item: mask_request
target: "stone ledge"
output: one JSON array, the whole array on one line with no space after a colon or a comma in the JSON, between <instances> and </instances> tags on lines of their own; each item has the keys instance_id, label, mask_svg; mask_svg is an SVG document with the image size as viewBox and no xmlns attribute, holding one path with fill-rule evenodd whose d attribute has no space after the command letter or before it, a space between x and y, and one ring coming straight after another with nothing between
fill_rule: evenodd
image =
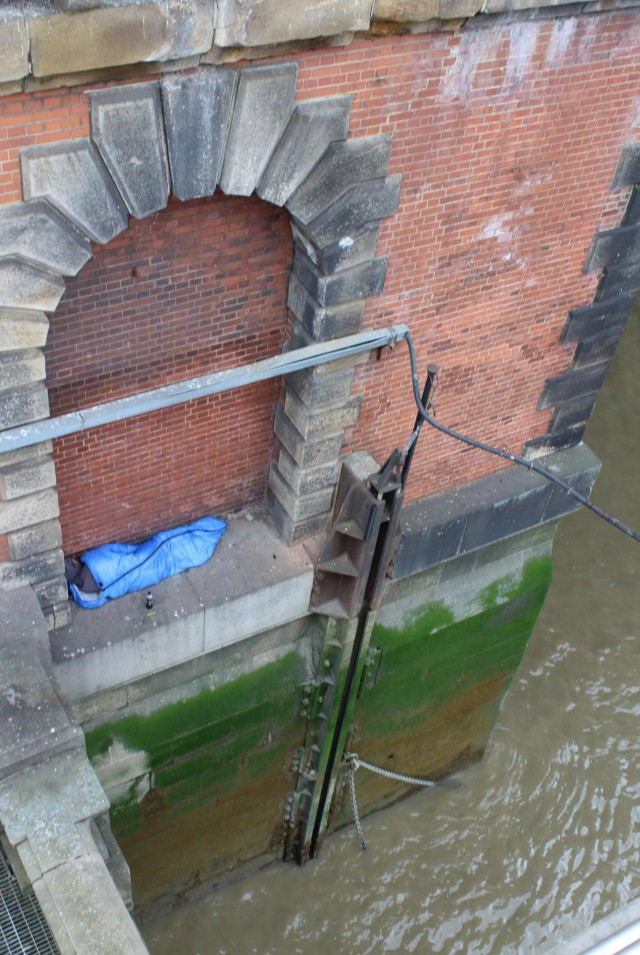
<instances>
[{"instance_id":1,"label":"stone ledge","mask_svg":"<svg viewBox=\"0 0 640 955\"><path fill-rule=\"evenodd\" d=\"M215 44L220 47L249 47L285 43L293 40L340 35L368 29L371 15L371 0L352 0L348 4L341 0L324 0L312 4L284 3L278 0L218 0L217 7L218 14L215 35Z\"/></svg>"},{"instance_id":2,"label":"stone ledge","mask_svg":"<svg viewBox=\"0 0 640 955\"><path fill-rule=\"evenodd\" d=\"M516 466L451 491L429 497L406 507L402 514L403 537L394 569L394 579L405 577L539 525L555 521L566 514L578 509L580 505L540 475ZM566 480L583 493L589 493L601 464L586 444L580 444L569 449L538 459L541 465Z\"/></svg>"},{"instance_id":3,"label":"stone ledge","mask_svg":"<svg viewBox=\"0 0 640 955\"><path fill-rule=\"evenodd\" d=\"M9 19L0 19L0 83L19 80L29 74L29 36L28 21L22 16Z\"/></svg>"},{"instance_id":4,"label":"stone ledge","mask_svg":"<svg viewBox=\"0 0 640 955\"><path fill-rule=\"evenodd\" d=\"M39 647L29 639L7 644L0 649L0 670L2 677L0 688L0 780L55 754L84 748L84 738L81 730L71 724L53 688L42 664Z\"/></svg>"},{"instance_id":5,"label":"stone ledge","mask_svg":"<svg viewBox=\"0 0 640 955\"><path fill-rule=\"evenodd\" d=\"M378 0L353 0L348 5L335 0L320 0L312 4L286 5L277 0L203 0L56 0L54 11L46 0L35 0L24 9L0 9L0 95L55 86L97 82L137 74L192 68L205 63L223 64L245 59L257 60L329 46L347 45L356 37L459 30L467 26L482 26L497 15L508 21L519 16L570 16L639 7L640 0L597 0L568 4L558 0ZM613 186L625 186L632 172L623 167Z\"/></svg>"},{"instance_id":6,"label":"stone ledge","mask_svg":"<svg viewBox=\"0 0 640 955\"><path fill-rule=\"evenodd\" d=\"M216 648L227 646L260 632L302 617L307 614L313 577L313 567L304 547L288 548L272 528L260 520L237 519L231 522L211 560L204 565L163 581L153 588L154 606L152 615L145 609L145 592L134 592L94 610L82 610L73 603L71 625L56 632L51 638L54 673L66 700L73 702L142 678L197 657Z\"/></svg>"},{"instance_id":7,"label":"stone ledge","mask_svg":"<svg viewBox=\"0 0 640 955\"><path fill-rule=\"evenodd\" d=\"M32 70L35 78L135 63L173 60L206 52L211 47L213 38L213 4L206 0L167 0L163 2L151 0L145 3L110 6L68 14L63 13L29 18Z\"/></svg>"}]
</instances>

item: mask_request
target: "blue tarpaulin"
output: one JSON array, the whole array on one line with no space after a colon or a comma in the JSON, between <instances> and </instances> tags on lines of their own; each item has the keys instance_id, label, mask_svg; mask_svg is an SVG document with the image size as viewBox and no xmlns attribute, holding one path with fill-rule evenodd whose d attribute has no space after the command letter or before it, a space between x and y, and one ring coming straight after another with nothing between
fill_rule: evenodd
<instances>
[{"instance_id":1,"label":"blue tarpaulin","mask_svg":"<svg viewBox=\"0 0 640 955\"><path fill-rule=\"evenodd\" d=\"M111 543L91 550L82 555L82 561L89 569L100 589L98 594L89 594L79 590L73 583L70 587L71 595L80 606L90 608L102 606L106 601L123 595L131 591L149 588L165 578L202 564L209 560L226 529L226 521L211 517L205 517L189 525L158 533L142 544Z\"/></svg>"}]
</instances>

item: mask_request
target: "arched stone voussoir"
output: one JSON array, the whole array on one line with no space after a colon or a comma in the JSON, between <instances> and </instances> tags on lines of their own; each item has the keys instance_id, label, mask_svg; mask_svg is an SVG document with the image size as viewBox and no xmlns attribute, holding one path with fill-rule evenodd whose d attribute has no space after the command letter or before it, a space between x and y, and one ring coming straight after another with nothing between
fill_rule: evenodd
<instances>
[{"instance_id":1,"label":"arched stone voussoir","mask_svg":"<svg viewBox=\"0 0 640 955\"><path fill-rule=\"evenodd\" d=\"M328 147L332 142L345 140L347 136L352 96L336 96L297 103L287 126L256 189L260 198L282 207L291 194L303 183Z\"/></svg>"},{"instance_id":2,"label":"arched stone voussoir","mask_svg":"<svg viewBox=\"0 0 640 955\"><path fill-rule=\"evenodd\" d=\"M168 75L162 78L160 84L173 194L182 201L211 196L217 186L224 156L237 81L237 71L209 69L201 73L184 76Z\"/></svg>"},{"instance_id":3,"label":"arched stone voussoir","mask_svg":"<svg viewBox=\"0 0 640 955\"><path fill-rule=\"evenodd\" d=\"M55 310L65 289L65 283L61 276L35 266L18 256L0 257L0 308L11 308L51 312Z\"/></svg>"},{"instance_id":4,"label":"arched stone voussoir","mask_svg":"<svg viewBox=\"0 0 640 955\"><path fill-rule=\"evenodd\" d=\"M391 148L391 138L387 133L374 136L352 139L330 145L311 173L287 201L286 207L292 216L303 226L315 219L347 189L355 183L383 178L387 173Z\"/></svg>"},{"instance_id":5,"label":"arched stone voussoir","mask_svg":"<svg viewBox=\"0 0 640 955\"><path fill-rule=\"evenodd\" d=\"M290 63L272 66L265 66L243 69L238 72L238 84L220 180L221 190L228 195L248 196L253 193L293 112L297 71L297 64Z\"/></svg>"},{"instance_id":6,"label":"arched stone voussoir","mask_svg":"<svg viewBox=\"0 0 640 955\"><path fill-rule=\"evenodd\" d=\"M58 213L50 203L43 199L37 199L27 202L19 202L0 207L0 256L16 255L35 264L66 276L75 276L92 255L91 247L85 236L80 234L65 217Z\"/></svg>"},{"instance_id":7,"label":"arched stone voussoir","mask_svg":"<svg viewBox=\"0 0 640 955\"><path fill-rule=\"evenodd\" d=\"M169 171L159 86L156 81L91 92L91 136L131 214L136 218L143 218L166 207L169 195Z\"/></svg>"},{"instance_id":8,"label":"arched stone voussoir","mask_svg":"<svg viewBox=\"0 0 640 955\"><path fill-rule=\"evenodd\" d=\"M378 223L383 218L391 216L397 211L402 178L399 174L383 178L356 183L347 189L321 213L309 223L302 225L296 220L297 225L318 249L323 249L335 243L346 242L360 232L366 224Z\"/></svg>"},{"instance_id":9,"label":"arched stone voussoir","mask_svg":"<svg viewBox=\"0 0 640 955\"><path fill-rule=\"evenodd\" d=\"M128 219L125 205L97 151L89 139L81 139L48 145L24 148L21 153L23 192L25 199L45 198L77 227L92 240L100 244L107 243L127 227Z\"/></svg>"}]
</instances>

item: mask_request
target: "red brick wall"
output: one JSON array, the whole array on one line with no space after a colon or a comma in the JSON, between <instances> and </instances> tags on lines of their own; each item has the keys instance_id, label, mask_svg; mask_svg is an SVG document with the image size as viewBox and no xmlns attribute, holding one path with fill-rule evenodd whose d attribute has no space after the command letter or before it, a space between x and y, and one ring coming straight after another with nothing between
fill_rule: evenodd
<instances>
[{"instance_id":1,"label":"red brick wall","mask_svg":"<svg viewBox=\"0 0 640 955\"><path fill-rule=\"evenodd\" d=\"M405 321L414 332L421 369L431 360L442 368L437 408L441 421L518 452L526 439L544 433L550 413L535 410L544 380L567 369L573 348L557 344L568 310L592 300L598 277L581 271L594 231L618 224L628 194L608 191L623 143L637 139L640 119L640 17L632 10L618 13L487 26L467 32L381 38L295 56L299 65L298 98L353 93L351 136L389 132L393 137L391 171L404 174L398 215L384 222L377 251L391 256L384 295L369 301L365 321L370 327ZM275 391L251 398L248 392L210 401L219 411L215 432L208 421L186 441L182 412L161 412L152 428L150 417L58 443L57 451L67 550L122 533L141 533L150 508L176 523L188 484L205 510L216 512L262 495ZM112 333L120 325L130 329L137 291L155 286L147 270L168 261L172 238L193 212L204 220L194 227L197 236L218 200L184 210L179 204L143 223L136 223L81 273L54 319L48 356L56 410L61 410L78 385L79 365L88 391L150 384L160 362L171 377L204 363L238 359L230 339L224 356L211 350L211 339L201 339L196 356L186 356L177 331L168 357L153 345L153 334L171 327L172 299L146 300L143 325L135 324L137 341ZM0 202L19 198L17 148L30 143L87 134L88 97L79 89L0 100ZM382 458L405 441L414 419L405 346L359 369L356 382L364 397L361 421L345 441L348 448L368 448ZM284 213L272 213L258 201L229 200L229 224L242 215L249 231L266 229L270 254L248 275L251 294L264 287L265 275L274 275L272 342L276 351L286 323L281 311L290 248ZM416 455L408 496L414 498L481 476L502 465L429 432ZM65 351L76 347L64 324L74 319L83 329L96 313L85 307L97 298L91 284L112 256L116 277L105 328L95 326L101 353L88 341L89 357ZM240 455L236 439L253 415L236 422L236 409L263 404L269 410ZM176 433L186 442L177 456L183 462L205 443L209 457L186 473L175 467ZM213 286L229 287L233 255L209 272ZM113 456L96 453L98 440L108 447L127 447L127 480ZM184 275L163 273L176 295ZM218 324L224 307L210 291ZM188 421L205 411L198 403L187 410ZM164 321L155 321L159 305L167 306ZM269 270L273 249L277 249L278 268ZM84 306L74 292L85 287ZM239 478L238 456L247 462Z\"/></svg>"},{"instance_id":2,"label":"red brick wall","mask_svg":"<svg viewBox=\"0 0 640 955\"><path fill-rule=\"evenodd\" d=\"M288 216L263 202L219 196L183 204L172 199L167 210L132 225L105 247L95 247L95 257L69 285L52 321L46 351L52 415L281 353L287 329L286 295L292 252ZM238 392L208 398L58 440L55 449L65 550L77 552L104 538L136 539L163 527L263 500L271 451L274 409L280 385L275 380Z\"/></svg>"}]
</instances>

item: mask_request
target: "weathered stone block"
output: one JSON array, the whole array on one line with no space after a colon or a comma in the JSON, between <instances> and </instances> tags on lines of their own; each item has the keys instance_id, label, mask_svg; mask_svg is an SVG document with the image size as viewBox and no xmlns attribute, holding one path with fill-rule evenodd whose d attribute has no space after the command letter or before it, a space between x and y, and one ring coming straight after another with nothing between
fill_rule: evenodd
<instances>
[{"instance_id":1,"label":"weathered stone block","mask_svg":"<svg viewBox=\"0 0 640 955\"><path fill-rule=\"evenodd\" d=\"M116 886L102 858L97 851L92 855L87 854L77 857L68 854L63 863L45 873L34 885L34 890L44 914L48 921L57 914L63 926L64 938L69 940L65 952L91 952L95 955L106 955L111 952L125 952L129 955L145 955L148 951L133 920L129 915ZM51 903L51 898L56 900L55 908ZM86 915L91 911L91 919Z\"/></svg>"},{"instance_id":2,"label":"weathered stone block","mask_svg":"<svg viewBox=\"0 0 640 955\"><path fill-rule=\"evenodd\" d=\"M42 383L36 383L9 390L0 395L0 431L8 428L49 417L48 393L47 389Z\"/></svg>"},{"instance_id":3,"label":"weathered stone block","mask_svg":"<svg viewBox=\"0 0 640 955\"><path fill-rule=\"evenodd\" d=\"M330 510L302 521L294 521L274 496L271 503L271 517L280 534L286 543L293 545L327 528L330 520Z\"/></svg>"},{"instance_id":4,"label":"weathered stone block","mask_svg":"<svg viewBox=\"0 0 640 955\"><path fill-rule=\"evenodd\" d=\"M285 448L281 447L278 459L278 470L280 474L297 495L304 495L325 489L334 487L338 478L339 466L338 459L328 464L323 464L313 468L300 468Z\"/></svg>"},{"instance_id":5,"label":"weathered stone block","mask_svg":"<svg viewBox=\"0 0 640 955\"><path fill-rule=\"evenodd\" d=\"M91 248L86 238L72 228L68 220L63 217L45 200L35 200L30 202L15 203L0 207L0 256L17 255L62 275L74 276L91 257Z\"/></svg>"},{"instance_id":6,"label":"weathered stone block","mask_svg":"<svg viewBox=\"0 0 640 955\"><path fill-rule=\"evenodd\" d=\"M580 307L570 311L562 334L561 341L566 342L589 338L610 331L618 330L624 327L628 319L635 300L635 293L625 293L614 297L598 301L586 306Z\"/></svg>"},{"instance_id":7,"label":"weathered stone block","mask_svg":"<svg viewBox=\"0 0 640 955\"><path fill-rule=\"evenodd\" d=\"M54 0L54 5L59 9L65 12L74 12L101 7L103 4L103 0Z\"/></svg>"},{"instance_id":8,"label":"weathered stone block","mask_svg":"<svg viewBox=\"0 0 640 955\"><path fill-rule=\"evenodd\" d=\"M235 71L214 69L187 76L165 76L161 82L162 99L173 192L182 201L212 195L217 185L226 144L237 78Z\"/></svg>"},{"instance_id":9,"label":"weathered stone block","mask_svg":"<svg viewBox=\"0 0 640 955\"><path fill-rule=\"evenodd\" d=\"M563 433L568 429L586 425L595 405L598 396L596 392L558 406L555 411L548 429L550 434Z\"/></svg>"},{"instance_id":10,"label":"weathered stone block","mask_svg":"<svg viewBox=\"0 0 640 955\"><path fill-rule=\"evenodd\" d=\"M640 258L640 225L629 225L596 233L589 251L584 267L585 272L604 267L626 265Z\"/></svg>"},{"instance_id":11,"label":"weathered stone block","mask_svg":"<svg viewBox=\"0 0 640 955\"><path fill-rule=\"evenodd\" d=\"M357 265L331 276L323 276L306 256L297 249L294 261L294 271L299 280L311 293L321 306L333 306L381 293L384 287L388 259L385 257L376 259Z\"/></svg>"},{"instance_id":12,"label":"weathered stone block","mask_svg":"<svg viewBox=\"0 0 640 955\"><path fill-rule=\"evenodd\" d=\"M539 409L543 409L565 401L569 401L592 392L598 391L604 381L609 365L605 362L588 368L571 371L547 380L538 404Z\"/></svg>"},{"instance_id":13,"label":"weathered stone block","mask_svg":"<svg viewBox=\"0 0 640 955\"><path fill-rule=\"evenodd\" d=\"M207 0L166 0L122 6L108 6L76 13L72 16L63 14L29 18L33 76L42 77L96 69L130 63L164 61L205 53L211 46L213 37L213 5Z\"/></svg>"},{"instance_id":14,"label":"weathered stone block","mask_svg":"<svg viewBox=\"0 0 640 955\"><path fill-rule=\"evenodd\" d=\"M2 16L0 20L0 83L21 79L29 74L29 34L27 20L23 17L14 17L10 18Z\"/></svg>"},{"instance_id":15,"label":"weathered stone block","mask_svg":"<svg viewBox=\"0 0 640 955\"><path fill-rule=\"evenodd\" d=\"M350 187L317 217L304 227L304 231L319 248L327 246L358 234L366 224L376 222L383 218L395 214L398 204L402 177L398 174L387 178L358 183Z\"/></svg>"},{"instance_id":16,"label":"weathered stone block","mask_svg":"<svg viewBox=\"0 0 640 955\"><path fill-rule=\"evenodd\" d=\"M294 273L292 273L288 291L288 307L298 319L312 340L325 341L357 332L361 328L365 305L365 300L358 300L329 308L323 308L302 284Z\"/></svg>"},{"instance_id":17,"label":"weathered stone block","mask_svg":"<svg viewBox=\"0 0 640 955\"><path fill-rule=\"evenodd\" d=\"M319 99L298 103L262 177L256 191L261 198L281 207L293 192L302 184L331 142L346 140L351 104L350 95L324 99Z\"/></svg>"},{"instance_id":18,"label":"weathered stone block","mask_svg":"<svg viewBox=\"0 0 640 955\"><path fill-rule=\"evenodd\" d=\"M63 603L68 599L68 589L65 577L62 575L54 579L38 582L32 585L40 606L44 609L53 607Z\"/></svg>"},{"instance_id":19,"label":"weathered stone block","mask_svg":"<svg viewBox=\"0 0 640 955\"><path fill-rule=\"evenodd\" d=\"M0 695L0 778L4 781L0 790L0 814L6 834L13 846L22 841L33 824L32 807L29 799L17 799L15 790L6 790L7 777L30 788L29 782L19 770L34 764L47 765L52 754L72 749L83 750L84 738L80 728L71 725L57 696L40 662L37 650L29 640L7 646L1 650L0 672L2 676L2 691ZM51 798L51 789L47 790L31 784L41 801Z\"/></svg>"},{"instance_id":20,"label":"weathered stone block","mask_svg":"<svg viewBox=\"0 0 640 955\"><path fill-rule=\"evenodd\" d=\"M579 369L587 366L604 362L609 363L614 355L621 336L622 328L608 335L604 335L585 341L579 343L574 355L573 364L573 369Z\"/></svg>"},{"instance_id":21,"label":"weathered stone block","mask_svg":"<svg viewBox=\"0 0 640 955\"><path fill-rule=\"evenodd\" d=\"M367 30L370 22L371 0L350 0L349 4L341 0L321 0L312 4L283 4L277 0L218 0L218 14L215 33L215 44L220 47L239 46L260 46L310 38L334 36L340 34Z\"/></svg>"},{"instance_id":22,"label":"weathered stone block","mask_svg":"<svg viewBox=\"0 0 640 955\"><path fill-rule=\"evenodd\" d=\"M599 289L599 293L602 298L612 297L624 292L636 291L640 289L640 261L623 266L607 268L604 279Z\"/></svg>"},{"instance_id":23,"label":"weathered stone block","mask_svg":"<svg viewBox=\"0 0 640 955\"><path fill-rule=\"evenodd\" d=\"M55 486L56 480L56 474L53 460L50 456L5 466L4 461L4 456L0 456L0 500L10 500Z\"/></svg>"},{"instance_id":24,"label":"weathered stone block","mask_svg":"<svg viewBox=\"0 0 640 955\"><path fill-rule=\"evenodd\" d=\"M33 639L39 647L48 647L48 636L43 615L32 590L28 585L11 591L0 591L0 620L2 624L0 628L0 646L6 646L13 643L22 643Z\"/></svg>"},{"instance_id":25,"label":"weathered stone block","mask_svg":"<svg viewBox=\"0 0 640 955\"><path fill-rule=\"evenodd\" d=\"M35 526L12 532L8 535L9 551L12 560L18 561L33 555L62 547L62 535L59 521L51 520Z\"/></svg>"},{"instance_id":26,"label":"weathered stone block","mask_svg":"<svg viewBox=\"0 0 640 955\"><path fill-rule=\"evenodd\" d=\"M458 19L472 17L480 10L483 5L483 0L440 0L439 9L439 19Z\"/></svg>"},{"instance_id":27,"label":"weathered stone block","mask_svg":"<svg viewBox=\"0 0 640 955\"><path fill-rule=\"evenodd\" d=\"M325 403L334 404L342 402L349 398L353 379L353 368L323 375L314 374L315 368L300 371L287 376L286 381L287 387L291 387L304 404L310 408Z\"/></svg>"},{"instance_id":28,"label":"weathered stone block","mask_svg":"<svg viewBox=\"0 0 640 955\"><path fill-rule=\"evenodd\" d=\"M32 584L47 580L56 575L64 575L64 557L61 549L30 556L20 560L7 562L0 564L0 589L9 590L27 584Z\"/></svg>"},{"instance_id":29,"label":"weathered stone block","mask_svg":"<svg viewBox=\"0 0 640 955\"><path fill-rule=\"evenodd\" d=\"M308 257L325 276L367 261L374 257L379 231L378 221L364 226L356 235L345 237L323 249L318 249L304 233L292 221L292 231L295 243L300 246Z\"/></svg>"},{"instance_id":30,"label":"weathered stone block","mask_svg":"<svg viewBox=\"0 0 640 955\"><path fill-rule=\"evenodd\" d=\"M43 352L38 349L28 349L28 350L0 353L0 392L12 388L39 381L45 379L45 364Z\"/></svg>"},{"instance_id":31,"label":"weathered stone block","mask_svg":"<svg viewBox=\"0 0 640 955\"><path fill-rule=\"evenodd\" d=\"M529 486L528 475L523 472L514 477L514 486L512 494L492 502L487 506L482 506L468 516L460 547L461 552L470 551L537 525L542 521L544 513L552 492L552 486L546 482L533 487Z\"/></svg>"},{"instance_id":32,"label":"weathered stone block","mask_svg":"<svg viewBox=\"0 0 640 955\"><path fill-rule=\"evenodd\" d=\"M332 505L334 490L334 486L303 495L298 495L287 483L280 473L274 461L271 466L269 473L269 488L293 521L303 521L329 511Z\"/></svg>"},{"instance_id":33,"label":"weathered stone block","mask_svg":"<svg viewBox=\"0 0 640 955\"><path fill-rule=\"evenodd\" d=\"M69 599L65 600L53 605L48 612L48 616L52 619L48 623L49 630L59 630L70 625L71 619L71 613Z\"/></svg>"},{"instance_id":34,"label":"weathered stone block","mask_svg":"<svg viewBox=\"0 0 640 955\"><path fill-rule=\"evenodd\" d=\"M551 469L545 459L540 460L543 465L558 474L577 491L588 496L600 469L600 462L585 444L578 444L577 446L558 452L551 461ZM544 521L554 520L580 508L579 503L569 497L558 487L553 487L544 515Z\"/></svg>"},{"instance_id":35,"label":"weathered stone block","mask_svg":"<svg viewBox=\"0 0 640 955\"><path fill-rule=\"evenodd\" d=\"M8 256L0 259L0 308L20 308L30 310L54 311L65 289L65 284L61 277L32 265L16 257Z\"/></svg>"},{"instance_id":36,"label":"weathered stone block","mask_svg":"<svg viewBox=\"0 0 640 955\"><path fill-rule=\"evenodd\" d=\"M5 502L0 502L0 533L8 533L59 517L59 506L57 493L54 488Z\"/></svg>"},{"instance_id":37,"label":"weathered stone block","mask_svg":"<svg viewBox=\"0 0 640 955\"><path fill-rule=\"evenodd\" d=\"M285 397L284 409L285 413L295 427L304 438L316 439L327 435L336 434L344 429L357 423L359 417L361 402L361 396L357 396L342 404L323 408L317 411L308 409L292 391L288 390Z\"/></svg>"},{"instance_id":38,"label":"weathered stone block","mask_svg":"<svg viewBox=\"0 0 640 955\"><path fill-rule=\"evenodd\" d=\"M391 21L397 23L415 23L432 19L436 19L439 15L440 0L375 0L372 15L373 20Z\"/></svg>"},{"instance_id":39,"label":"weathered stone block","mask_svg":"<svg viewBox=\"0 0 640 955\"><path fill-rule=\"evenodd\" d=\"M17 350L43 347L46 342L49 326L49 322L45 314L41 312L17 309L0 308L0 353Z\"/></svg>"},{"instance_id":40,"label":"weathered stone block","mask_svg":"<svg viewBox=\"0 0 640 955\"><path fill-rule=\"evenodd\" d=\"M0 468L10 467L9 466L26 462L30 463L36 459L51 454L53 448L52 441L48 440L40 443L17 449L3 452L0 456Z\"/></svg>"},{"instance_id":41,"label":"weathered stone block","mask_svg":"<svg viewBox=\"0 0 640 955\"><path fill-rule=\"evenodd\" d=\"M323 212L338 196L355 183L370 180L376 180L385 176L388 168L391 145L391 136L384 134L348 140L344 142L331 145L317 165L301 186L293 194L286 204L290 214L303 225L310 222Z\"/></svg>"},{"instance_id":42,"label":"weathered stone block","mask_svg":"<svg viewBox=\"0 0 640 955\"><path fill-rule=\"evenodd\" d=\"M25 148L21 152L23 187L25 198L45 197L93 241L104 244L127 227L126 208L95 149L89 140L75 140L53 145Z\"/></svg>"},{"instance_id":43,"label":"weathered stone block","mask_svg":"<svg viewBox=\"0 0 640 955\"><path fill-rule=\"evenodd\" d=\"M235 101L220 182L221 189L228 195L251 195L257 185L286 126L293 110L297 67L294 63L275 66L265 66L240 71Z\"/></svg>"},{"instance_id":44,"label":"weathered stone block","mask_svg":"<svg viewBox=\"0 0 640 955\"><path fill-rule=\"evenodd\" d=\"M319 364L314 367L314 374L318 376L335 373L342 370L350 369L359 364L366 364L369 360L370 353L366 351L360 353L342 358L334 359L330 362ZM298 321L294 321L291 334L290 345L291 349L301 348L314 344L314 341L303 325Z\"/></svg>"},{"instance_id":45,"label":"weathered stone block","mask_svg":"<svg viewBox=\"0 0 640 955\"><path fill-rule=\"evenodd\" d=\"M640 143L629 143L624 147L619 160L611 187L612 190L629 186L640 182Z\"/></svg>"},{"instance_id":46,"label":"weathered stone block","mask_svg":"<svg viewBox=\"0 0 640 955\"><path fill-rule=\"evenodd\" d=\"M305 468L309 468L329 463L337 458L341 450L343 435L341 430L335 434L320 438L314 441L306 440L284 413L283 407L279 406L276 410L274 429L278 439L299 466Z\"/></svg>"},{"instance_id":47,"label":"weathered stone block","mask_svg":"<svg viewBox=\"0 0 640 955\"><path fill-rule=\"evenodd\" d=\"M91 92L91 123L92 137L131 214L139 220L166 207L169 194L169 175L159 87L157 83L144 83Z\"/></svg>"}]
</instances>

